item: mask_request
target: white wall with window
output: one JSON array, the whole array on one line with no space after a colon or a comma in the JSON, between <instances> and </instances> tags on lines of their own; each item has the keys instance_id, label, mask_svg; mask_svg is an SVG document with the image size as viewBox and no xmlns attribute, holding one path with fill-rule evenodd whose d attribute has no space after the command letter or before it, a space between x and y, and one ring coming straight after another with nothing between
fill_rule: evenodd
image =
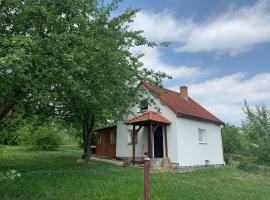
<instances>
[{"instance_id":1,"label":"white wall with window","mask_svg":"<svg viewBox=\"0 0 270 200\"><path fill-rule=\"evenodd\" d=\"M177 129L179 137L178 144L179 157L180 165L185 166L199 165L212 164L224 164L223 155L222 143L221 132L221 127L213 123L209 122L195 120L182 118L178 118L178 129Z\"/></svg>"},{"instance_id":2,"label":"white wall with window","mask_svg":"<svg viewBox=\"0 0 270 200\"><path fill-rule=\"evenodd\" d=\"M198 131L198 140L199 144L207 144L207 140L206 131L205 129L199 128Z\"/></svg>"}]
</instances>

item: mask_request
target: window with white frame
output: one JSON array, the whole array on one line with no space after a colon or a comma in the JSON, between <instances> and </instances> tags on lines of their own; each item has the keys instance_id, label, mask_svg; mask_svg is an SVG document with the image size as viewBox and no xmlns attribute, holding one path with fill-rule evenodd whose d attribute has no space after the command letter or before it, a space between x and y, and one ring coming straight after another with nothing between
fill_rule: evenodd
<instances>
[{"instance_id":1,"label":"window with white frame","mask_svg":"<svg viewBox=\"0 0 270 200\"><path fill-rule=\"evenodd\" d=\"M206 130L204 129L200 129L199 127L198 132L198 140L200 144L206 144L207 143Z\"/></svg>"},{"instance_id":2,"label":"window with white frame","mask_svg":"<svg viewBox=\"0 0 270 200\"><path fill-rule=\"evenodd\" d=\"M133 142L133 133L132 135L133 130L128 130L128 144L132 144ZM139 143L138 142L138 133L136 133L135 136L135 144Z\"/></svg>"}]
</instances>

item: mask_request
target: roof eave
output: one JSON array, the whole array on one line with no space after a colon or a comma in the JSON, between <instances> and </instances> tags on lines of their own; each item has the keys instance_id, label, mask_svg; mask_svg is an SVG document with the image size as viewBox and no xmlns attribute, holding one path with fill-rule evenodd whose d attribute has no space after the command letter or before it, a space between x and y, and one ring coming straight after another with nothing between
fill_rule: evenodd
<instances>
[{"instance_id":1,"label":"roof eave","mask_svg":"<svg viewBox=\"0 0 270 200\"><path fill-rule=\"evenodd\" d=\"M213 123L217 125L224 125L226 124L222 121L219 121L207 119L201 117L195 116L190 115L182 113L177 113L177 117L179 117L191 119L201 121L209 122Z\"/></svg>"}]
</instances>

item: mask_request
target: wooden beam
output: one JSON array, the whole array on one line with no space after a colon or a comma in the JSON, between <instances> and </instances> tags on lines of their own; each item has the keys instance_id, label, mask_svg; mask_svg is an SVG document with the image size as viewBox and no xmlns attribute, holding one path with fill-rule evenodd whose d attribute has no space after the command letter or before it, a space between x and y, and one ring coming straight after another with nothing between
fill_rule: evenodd
<instances>
[{"instance_id":1,"label":"wooden beam","mask_svg":"<svg viewBox=\"0 0 270 200\"><path fill-rule=\"evenodd\" d=\"M135 132L138 133L143 126L141 124L138 129L137 128Z\"/></svg>"},{"instance_id":2,"label":"wooden beam","mask_svg":"<svg viewBox=\"0 0 270 200\"><path fill-rule=\"evenodd\" d=\"M135 164L135 136L136 132L135 129L135 125L133 125L132 140L132 160L134 166Z\"/></svg>"},{"instance_id":3,"label":"wooden beam","mask_svg":"<svg viewBox=\"0 0 270 200\"><path fill-rule=\"evenodd\" d=\"M164 125L164 129L165 133L164 131L165 137L165 155L167 159L168 157L168 151L167 138L167 125Z\"/></svg>"},{"instance_id":4,"label":"wooden beam","mask_svg":"<svg viewBox=\"0 0 270 200\"><path fill-rule=\"evenodd\" d=\"M152 127L153 129L151 122L148 126L148 154L149 158L150 158L154 157L152 155L152 131L153 133L152 129L153 131Z\"/></svg>"},{"instance_id":5,"label":"wooden beam","mask_svg":"<svg viewBox=\"0 0 270 200\"><path fill-rule=\"evenodd\" d=\"M155 133L156 129L161 125L159 124L155 124L153 127L153 131L151 132Z\"/></svg>"}]
</instances>

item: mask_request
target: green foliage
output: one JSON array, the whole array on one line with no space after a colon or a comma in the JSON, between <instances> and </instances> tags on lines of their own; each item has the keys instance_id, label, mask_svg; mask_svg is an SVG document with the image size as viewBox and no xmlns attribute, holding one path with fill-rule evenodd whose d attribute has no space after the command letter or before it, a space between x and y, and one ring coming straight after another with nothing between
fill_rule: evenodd
<instances>
[{"instance_id":1,"label":"green foliage","mask_svg":"<svg viewBox=\"0 0 270 200\"><path fill-rule=\"evenodd\" d=\"M42 127L38 129L34 133L29 145L30 145L31 149L38 150L55 150L59 147L61 140L60 136L57 134L57 130L52 127Z\"/></svg>"},{"instance_id":2,"label":"green foliage","mask_svg":"<svg viewBox=\"0 0 270 200\"><path fill-rule=\"evenodd\" d=\"M22 109L20 108L21 109L16 108L16 111L12 112L0 122L0 144L3 144L14 145L18 144L19 131L18 130L24 125L26 121L24 118L24 113Z\"/></svg>"},{"instance_id":3,"label":"green foliage","mask_svg":"<svg viewBox=\"0 0 270 200\"><path fill-rule=\"evenodd\" d=\"M0 146L0 159L2 157L5 151L5 146L1 145Z\"/></svg>"},{"instance_id":4,"label":"green foliage","mask_svg":"<svg viewBox=\"0 0 270 200\"><path fill-rule=\"evenodd\" d=\"M224 155L224 160L226 164L230 164L231 160L230 154L226 153Z\"/></svg>"},{"instance_id":5,"label":"green foliage","mask_svg":"<svg viewBox=\"0 0 270 200\"><path fill-rule=\"evenodd\" d=\"M253 109L245 102L244 110L246 117L245 121L243 121L243 131L246 135L247 134L250 146L250 154L258 159L258 161L270 164L270 113L269 109L265 106L257 106L256 109Z\"/></svg>"},{"instance_id":6,"label":"green foliage","mask_svg":"<svg viewBox=\"0 0 270 200\"><path fill-rule=\"evenodd\" d=\"M259 166L257 164L250 162L246 161L242 161L238 164L237 168L244 171L257 171L259 170Z\"/></svg>"},{"instance_id":7,"label":"green foliage","mask_svg":"<svg viewBox=\"0 0 270 200\"><path fill-rule=\"evenodd\" d=\"M115 119L121 117L130 105L138 99L138 85L143 79L159 84L166 75L160 72L156 73L143 67L140 59L142 55L134 55L130 53L131 48L139 46L146 46L153 47L157 45L168 45L164 43L159 44L149 41L142 35L142 31L131 31L129 25L138 10L129 9L117 16L112 13L118 9L119 0L114 0L109 3L93 0L88 1L82 0L45 0L41 1L1 1L0 28L0 89L1 93L0 100L0 111L11 108L19 102L23 103L29 110L49 115L60 115L75 121L89 120L94 113L96 119L101 121L105 118Z\"/></svg>"},{"instance_id":8,"label":"green foliage","mask_svg":"<svg viewBox=\"0 0 270 200\"><path fill-rule=\"evenodd\" d=\"M241 132L241 129L233 125L227 124L226 124L224 128L222 130L222 137L223 143L224 153L229 154L245 154L247 145L246 143L246 139L245 135Z\"/></svg>"},{"instance_id":9,"label":"green foliage","mask_svg":"<svg viewBox=\"0 0 270 200\"><path fill-rule=\"evenodd\" d=\"M61 142L61 138L60 136L61 132L55 124L49 123L38 126L34 126L34 125L29 123L29 124L22 128L20 132L20 142L28 147L29 149L34 150L56 150L59 146Z\"/></svg>"},{"instance_id":10,"label":"green foliage","mask_svg":"<svg viewBox=\"0 0 270 200\"><path fill-rule=\"evenodd\" d=\"M21 177L21 173L20 173L15 170L9 170L3 173L0 173L0 181L5 180L12 180L12 181L16 179Z\"/></svg>"}]
</instances>

